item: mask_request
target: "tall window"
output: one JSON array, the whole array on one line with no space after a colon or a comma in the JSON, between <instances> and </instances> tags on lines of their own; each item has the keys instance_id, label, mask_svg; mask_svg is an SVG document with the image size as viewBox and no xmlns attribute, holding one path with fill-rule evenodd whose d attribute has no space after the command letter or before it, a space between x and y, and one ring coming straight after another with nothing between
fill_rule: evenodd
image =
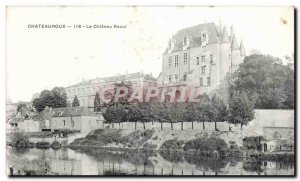
<instances>
[{"instance_id":1,"label":"tall window","mask_svg":"<svg viewBox=\"0 0 300 181\"><path fill-rule=\"evenodd\" d=\"M204 62L205 62L205 56L201 56L201 61Z\"/></svg>"},{"instance_id":2,"label":"tall window","mask_svg":"<svg viewBox=\"0 0 300 181\"><path fill-rule=\"evenodd\" d=\"M203 46L202 48L202 52L206 52L206 46Z\"/></svg>"},{"instance_id":3,"label":"tall window","mask_svg":"<svg viewBox=\"0 0 300 181\"><path fill-rule=\"evenodd\" d=\"M183 78L184 81L187 81L187 75L188 74L184 73Z\"/></svg>"},{"instance_id":4,"label":"tall window","mask_svg":"<svg viewBox=\"0 0 300 181\"><path fill-rule=\"evenodd\" d=\"M170 74L169 76L169 82L170 84L172 80L172 76Z\"/></svg>"},{"instance_id":5,"label":"tall window","mask_svg":"<svg viewBox=\"0 0 300 181\"><path fill-rule=\"evenodd\" d=\"M206 41L206 34L203 34L202 37L203 37L203 41Z\"/></svg>"},{"instance_id":6,"label":"tall window","mask_svg":"<svg viewBox=\"0 0 300 181\"><path fill-rule=\"evenodd\" d=\"M175 82L178 82L178 74L175 74Z\"/></svg>"},{"instance_id":7,"label":"tall window","mask_svg":"<svg viewBox=\"0 0 300 181\"><path fill-rule=\"evenodd\" d=\"M175 55L175 67L178 67L178 55Z\"/></svg>"},{"instance_id":8,"label":"tall window","mask_svg":"<svg viewBox=\"0 0 300 181\"><path fill-rule=\"evenodd\" d=\"M201 74L204 75L205 73L206 66L202 66L201 69Z\"/></svg>"},{"instance_id":9,"label":"tall window","mask_svg":"<svg viewBox=\"0 0 300 181\"><path fill-rule=\"evenodd\" d=\"M199 65L200 64L199 57L196 57L196 64Z\"/></svg>"},{"instance_id":10,"label":"tall window","mask_svg":"<svg viewBox=\"0 0 300 181\"><path fill-rule=\"evenodd\" d=\"M203 87L203 78L200 78L200 83L199 81L201 87L202 85Z\"/></svg>"},{"instance_id":11,"label":"tall window","mask_svg":"<svg viewBox=\"0 0 300 181\"><path fill-rule=\"evenodd\" d=\"M184 65L188 64L187 63L187 53L184 53Z\"/></svg>"},{"instance_id":12,"label":"tall window","mask_svg":"<svg viewBox=\"0 0 300 181\"><path fill-rule=\"evenodd\" d=\"M184 45L188 44L187 43L187 36L185 36L184 39Z\"/></svg>"},{"instance_id":13,"label":"tall window","mask_svg":"<svg viewBox=\"0 0 300 181\"><path fill-rule=\"evenodd\" d=\"M168 57L168 66L171 67L172 67L172 57L170 57L172 56Z\"/></svg>"},{"instance_id":14,"label":"tall window","mask_svg":"<svg viewBox=\"0 0 300 181\"><path fill-rule=\"evenodd\" d=\"M210 55L210 63L213 63L213 55Z\"/></svg>"},{"instance_id":15,"label":"tall window","mask_svg":"<svg viewBox=\"0 0 300 181\"><path fill-rule=\"evenodd\" d=\"M207 77L207 84L210 85L211 85L211 77Z\"/></svg>"},{"instance_id":16,"label":"tall window","mask_svg":"<svg viewBox=\"0 0 300 181\"><path fill-rule=\"evenodd\" d=\"M65 120L63 120L63 124L65 127Z\"/></svg>"}]
</instances>

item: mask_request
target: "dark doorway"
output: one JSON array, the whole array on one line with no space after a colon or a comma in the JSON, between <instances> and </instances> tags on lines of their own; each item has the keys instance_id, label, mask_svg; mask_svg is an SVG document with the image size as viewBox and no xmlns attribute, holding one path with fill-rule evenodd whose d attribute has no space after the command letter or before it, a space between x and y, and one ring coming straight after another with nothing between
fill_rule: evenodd
<instances>
[{"instance_id":1,"label":"dark doorway","mask_svg":"<svg viewBox=\"0 0 300 181\"><path fill-rule=\"evenodd\" d=\"M264 143L264 152L267 152L267 145L268 144Z\"/></svg>"}]
</instances>

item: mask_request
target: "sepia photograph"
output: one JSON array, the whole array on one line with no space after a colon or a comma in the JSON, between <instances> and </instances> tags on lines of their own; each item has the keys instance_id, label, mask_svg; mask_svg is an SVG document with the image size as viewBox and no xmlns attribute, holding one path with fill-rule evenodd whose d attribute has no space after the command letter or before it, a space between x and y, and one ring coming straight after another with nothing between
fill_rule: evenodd
<instances>
[{"instance_id":1,"label":"sepia photograph","mask_svg":"<svg viewBox=\"0 0 300 181\"><path fill-rule=\"evenodd\" d=\"M214 177L237 176L241 177L296 176L295 81L295 8L291 6L16 6L6 6L6 42L5 46L6 94L5 147L6 153L5 172L8 177L53 176L121 176Z\"/></svg>"}]
</instances>

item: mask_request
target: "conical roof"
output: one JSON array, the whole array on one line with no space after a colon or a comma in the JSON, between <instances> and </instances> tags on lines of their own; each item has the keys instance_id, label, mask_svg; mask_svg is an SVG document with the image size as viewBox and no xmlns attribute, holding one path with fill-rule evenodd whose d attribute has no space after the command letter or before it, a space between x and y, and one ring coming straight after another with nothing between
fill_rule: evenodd
<instances>
[{"instance_id":1,"label":"conical roof","mask_svg":"<svg viewBox=\"0 0 300 181\"><path fill-rule=\"evenodd\" d=\"M238 44L236 39L235 34L233 34L232 41L232 50L238 50L239 49Z\"/></svg>"},{"instance_id":2,"label":"conical roof","mask_svg":"<svg viewBox=\"0 0 300 181\"><path fill-rule=\"evenodd\" d=\"M224 27L223 30L221 37L221 43L230 43L230 41L226 27Z\"/></svg>"},{"instance_id":3,"label":"conical roof","mask_svg":"<svg viewBox=\"0 0 300 181\"><path fill-rule=\"evenodd\" d=\"M246 52L243 44L243 42L241 39L240 47L240 49L239 47L241 54L240 52L241 56L246 56Z\"/></svg>"}]
</instances>

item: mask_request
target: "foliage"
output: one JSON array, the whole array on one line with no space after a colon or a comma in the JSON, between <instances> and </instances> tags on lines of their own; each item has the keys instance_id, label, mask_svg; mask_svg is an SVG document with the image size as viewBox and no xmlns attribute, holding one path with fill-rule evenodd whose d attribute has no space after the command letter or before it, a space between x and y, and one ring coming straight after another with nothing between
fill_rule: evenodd
<instances>
[{"instance_id":1,"label":"foliage","mask_svg":"<svg viewBox=\"0 0 300 181\"><path fill-rule=\"evenodd\" d=\"M61 148L61 144L57 141L54 141L53 143L52 141L51 148L56 149Z\"/></svg>"},{"instance_id":2,"label":"foliage","mask_svg":"<svg viewBox=\"0 0 300 181\"><path fill-rule=\"evenodd\" d=\"M247 137L243 138L243 146L248 150L256 150L260 151L262 149L261 144L262 136L254 136L250 137Z\"/></svg>"},{"instance_id":3,"label":"foliage","mask_svg":"<svg viewBox=\"0 0 300 181\"><path fill-rule=\"evenodd\" d=\"M77 95L75 95L75 96L72 103L72 107L79 107L80 105Z\"/></svg>"},{"instance_id":4,"label":"foliage","mask_svg":"<svg viewBox=\"0 0 300 181\"><path fill-rule=\"evenodd\" d=\"M234 124L240 124L242 129L243 124L244 125L247 125L250 121L254 119L254 102L247 97L249 96L245 93L247 92L234 92L231 97L230 101L229 102L229 115L228 122Z\"/></svg>"},{"instance_id":5,"label":"foliage","mask_svg":"<svg viewBox=\"0 0 300 181\"><path fill-rule=\"evenodd\" d=\"M11 145L17 147L23 147L25 148L30 147L29 137L20 132L15 132L17 133L13 133L11 137Z\"/></svg>"},{"instance_id":6,"label":"foliage","mask_svg":"<svg viewBox=\"0 0 300 181\"><path fill-rule=\"evenodd\" d=\"M33 101L33 105L38 112L39 112L43 111L46 106L54 108L65 107L67 106L67 98L65 90L65 88L61 87L56 87L51 90L52 91L46 90L42 91L40 94L39 98L34 99Z\"/></svg>"},{"instance_id":7,"label":"foliage","mask_svg":"<svg viewBox=\"0 0 300 181\"><path fill-rule=\"evenodd\" d=\"M24 103L20 103L19 105L18 103L17 110L18 113L21 109L21 108L26 107L28 106Z\"/></svg>"},{"instance_id":8,"label":"foliage","mask_svg":"<svg viewBox=\"0 0 300 181\"><path fill-rule=\"evenodd\" d=\"M185 141L179 140L168 140L164 142L160 148L160 149L165 150L181 150L183 146L184 142Z\"/></svg>"},{"instance_id":9,"label":"foliage","mask_svg":"<svg viewBox=\"0 0 300 181\"><path fill-rule=\"evenodd\" d=\"M48 142L40 141L42 142L39 142L35 143L35 147L38 148L42 148L46 149L51 147L51 144Z\"/></svg>"},{"instance_id":10,"label":"foliage","mask_svg":"<svg viewBox=\"0 0 300 181\"><path fill-rule=\"evenodd\" d=\"M128 147L136 147L136 148L142 145L151 138L154 132L154 131L150 130L142 131L137 130L132 132L125 136L122 136L122 135L120 130L110 129L98 129L90 133L84 138L77 139L72 143L70 145L71 147L92 146L104 146L108 144L122 144Z\"/></svg>"},{"instance_id":11,"label":"foliage","mask_svg":"<svg viewBox=\"0 0 300 181\"><path fill-rule=\"evenodd\" d=\"M281 60L275 57L257 54L253 54L245 57L244 62L240 65L238 70L235 74L233 80L234 87L235 91L242 92L246 92L251 99L255 100L255 108L260 109L270 109L287 108L291 109L294 108L294 71L289 68L288 66L282 65Z\"/></svg>"},{"instance_id":12,"label":"foliage","mask_svg":"<svg viewBox=\"0 0 300 181\"><path fill-rule=\"evenodd\" d=\"M228 149L228 145L227 144L223 139L215 138L205 138L207 139L201 138L196 138L198 139L191 140L187 142L186 143L183 148L186 151L190 150L207 151L223 151Z\"/></svg>"},{"instance_id":13,"label":"foliage","mask_svg":"<svg viewBox=\"0 0 300 181\"><path fill-rule=\"evenodd\" d=\"M94 111L96 112L100 112L101 110L100 97L98 92L97 91L94 99Z\"/></svg>"}]
</instances>

